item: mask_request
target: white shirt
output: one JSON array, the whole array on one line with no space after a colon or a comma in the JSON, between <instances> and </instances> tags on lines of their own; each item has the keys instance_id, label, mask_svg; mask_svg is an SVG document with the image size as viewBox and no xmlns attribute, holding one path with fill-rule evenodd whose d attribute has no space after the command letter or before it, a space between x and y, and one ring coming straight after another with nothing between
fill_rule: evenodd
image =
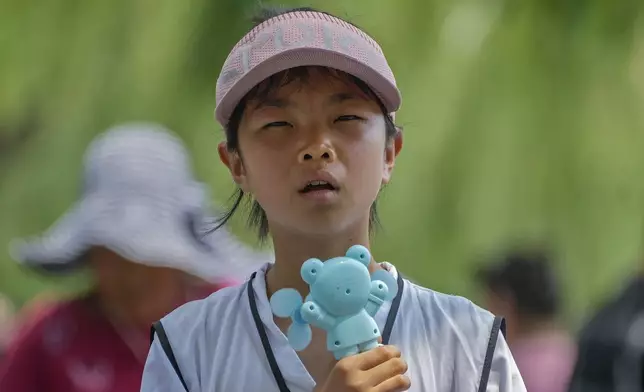
<instances>
[{"instance_id":1,"label":"white shirt","mask_svg":"<svg viewBox=\"0 0 644 392\"><path fill-rule=\"evenodd\" d=\"M246 284L220 290L207 298L185 304L164 318L162 322L182 374L191 392L279 391L267 359L250 310ZM412 392L477 392L494 317L465 298L438 293L404 280L403 293L389 343L398 347L407 363ZM291 392L311 392L316 384L274 321L266 291L265 276L269 263L257 272L253 285L258 310L280 369ZM184 389L155 336L145 367L141 392L180 392ZM499 334L492 362L487 392L526 392L525 386L503 336ZM383 330L391 303L386 302L375 316L379 328ZM397 271L389 264L386 268L397 278Z\"/></svg>"}]
</instances>

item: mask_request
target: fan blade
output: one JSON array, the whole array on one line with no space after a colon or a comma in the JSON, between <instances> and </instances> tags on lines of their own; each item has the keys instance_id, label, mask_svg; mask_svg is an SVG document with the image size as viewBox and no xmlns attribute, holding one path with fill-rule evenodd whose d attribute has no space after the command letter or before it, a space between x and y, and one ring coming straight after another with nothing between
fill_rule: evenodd
<instances>
[{"instance_id":1,"label":"fan blade","mask_svg":"<svg viewBox=\"0 0 644 392\"><path fill-rule=\"evenodd\" d=\"M289 288L279 290L272 295L270 299L270 305L273 312L276 316L285 318L290 317L295 310L301 306L302 302L302 297L296 289Z\"/></svg>"},{"instance_id":2,"label":"fan blade","mask_svg":"<svg viewBox=\"0 0 644 392\"><path fill-rule=\"evenodd\" d=\"M303 350L310 344L312 337L312 330L308 324L293 323L288 329L287 334L288 339L289 343L293 348L294 350L299 351Z\"/></svg>"}]
</instances>

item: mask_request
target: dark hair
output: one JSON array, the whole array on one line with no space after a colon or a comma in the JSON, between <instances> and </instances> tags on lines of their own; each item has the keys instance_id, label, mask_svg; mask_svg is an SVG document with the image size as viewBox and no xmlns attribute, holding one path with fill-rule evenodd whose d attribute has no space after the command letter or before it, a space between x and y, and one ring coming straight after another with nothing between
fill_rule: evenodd
<instances>
[{"instance_id":1,"label":"dark hair","mask_svg":"<svg viewBox=\"0 0 644 392\"><path fill-rule=\"evenodd\" d=\"M514 300L518 313L523 316L552 318L558 314L560 305L559 290L558 283L551 265L548 255L541 251L525 250L508 252L497 265L481 269L478 273L478 279L490 290L497 293L508 292Z\"/></svg>"},{"instance_id":2,"label":"dark hair","mask_svg":"<svg viewBox=\"0 0 644 392\"><path fill-rule=\"evenodd\" d=\"M228 152L239 152L238 129L247 103L252 100L265 100L280 87L295 81L305 81L309 76L311 68L306 66L288 69L271 76L250 90L240 101L232 113L228 123L225 127ZM249 198L239 187L231 197L232 203L230 209L221 216L216 226L212 231L216 230L227 223L243 203L247 208L250 203L250 210L247 222L248 226L257 229L260 240L265 240L269 233L268 221L265 212L258 202ZM320 71L334 77L339 78L356 85L368 96L374 98L379 105L384 115L387 139L393 138L401 129L395 125L391 116L382 102L368 85L357 77L341 72L325 68ZM255 27L269 19L286 13L299 11L320 12L333 16L328 13L309 7L285 8L261 7L256 15L250 19ZM371 231L380 225L378 216L376 199L371 207L369 225Z\"/></svg>"}]
</instances>

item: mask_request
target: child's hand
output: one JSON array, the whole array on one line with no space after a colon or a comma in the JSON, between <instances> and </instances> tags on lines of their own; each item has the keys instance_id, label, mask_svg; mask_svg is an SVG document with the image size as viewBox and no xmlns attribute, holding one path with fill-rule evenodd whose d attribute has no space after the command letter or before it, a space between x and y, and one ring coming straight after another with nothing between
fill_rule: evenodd
<instances>
[{"instance_id":1,"label":"child's hand","mask_svg":"<svg viewBox=\"0 0 644 392\"><path fill-rule=\"evenodd\" d=\"M389 345L378 347L363 353L346 357L339 361L332 370L329 376L321 387L316 388L316 392L363 392L367 391L380 392L390 392L407 391L411 385L409 378L404 375L408 368L406 363L401 357L400 351L394 346Z\"/></svg>"}]
</instances>

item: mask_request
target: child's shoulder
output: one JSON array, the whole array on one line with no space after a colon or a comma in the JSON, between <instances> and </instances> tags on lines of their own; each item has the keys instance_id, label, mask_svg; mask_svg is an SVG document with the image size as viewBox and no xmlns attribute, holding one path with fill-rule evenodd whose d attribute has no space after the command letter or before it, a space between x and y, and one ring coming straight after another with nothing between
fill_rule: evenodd
<instances>
[{"instance_id":1,"label":"child's shoulder","mask_svg":"<svg viewBox=\"0 0 644 392\"><path fill-rule=\"evenodd\" d=\"M400 330L406 330L408 336L400 336L401 341L411 347L431 347L434 355L440 358L451 358L454 367L464 374L468 374L472 371L479 372L482 368L494 331L494 325L495 316L490 312L480 307L465 297L438 292L410 282L405 289L406 298L401 300L402 322L407 325Z\"/></svg>"},{"instance_id":2,"label":"child's shoulder","mask_svg":"<svg viewBox=\"0 0 644 392\"><path fill-rule=\"evenodd\" d=\"M477 305L473 301L461 296L442 293L419 285L412 282L408 282L407 298L405 302L405 307L410 310L416 310L412 313L417 313L428 323L434 327L442 330L449 329L457 329L461 332L465 332L471 335L489 335L495 316L490 312Z\"/></svg>"},{"instance_id":3,"label":"child's shoulder","mask_svg":"<svg viewBox=\"0 0 644 392\"><path fill-rule=\"evenodd\" d=\"M475 314L485 318L490 319L494 317L490 312L477 305L469 299L462 296L439 292L419 285L413 282L408 282L412 296L418 301L436 307L442 312L450 314L464 312Z\"/></svg>"}]
</instances>

